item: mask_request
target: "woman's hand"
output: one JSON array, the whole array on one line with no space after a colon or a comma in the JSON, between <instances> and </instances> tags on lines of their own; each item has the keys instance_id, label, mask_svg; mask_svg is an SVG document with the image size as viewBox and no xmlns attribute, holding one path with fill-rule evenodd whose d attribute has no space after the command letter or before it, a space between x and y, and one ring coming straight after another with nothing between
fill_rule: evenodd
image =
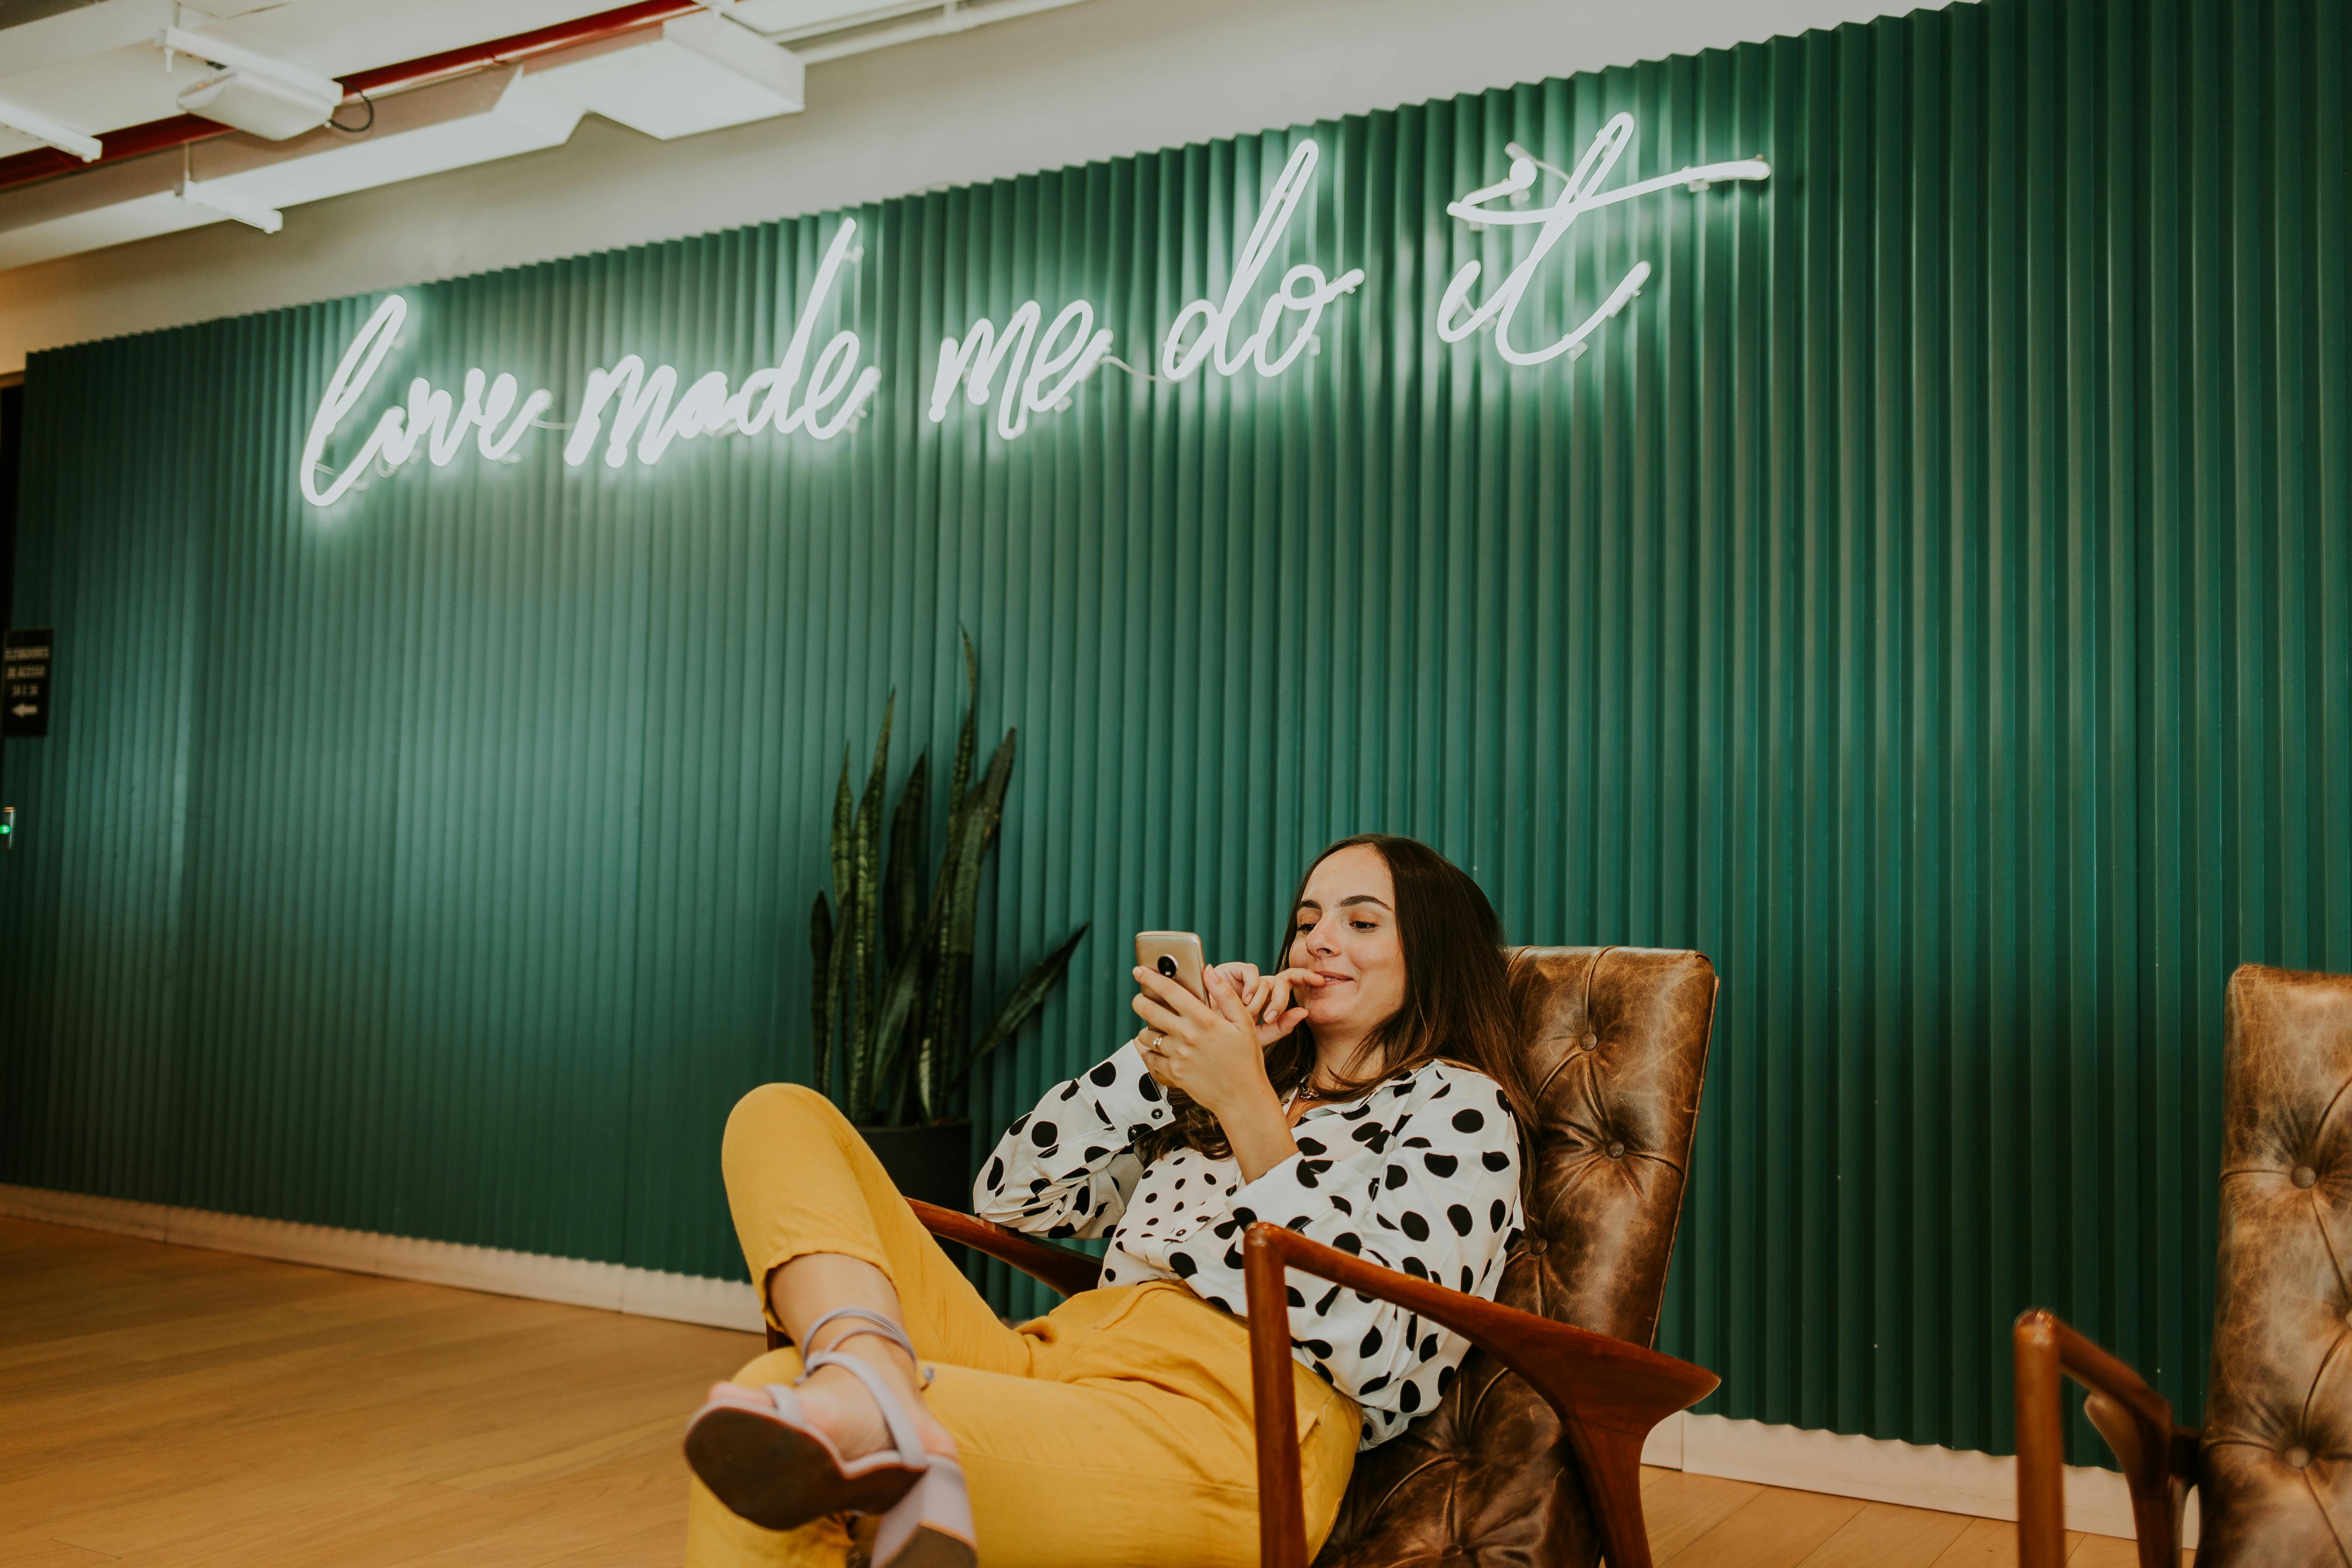
<instances>
[{"instance_id":1,"label":"woman's hand","mask_svg":"<svg viewBox=\"0 0 2352 1568\"><path fill-rule=\"evenodd\" d=\"M1212 969L1203 975L1210 997L1206 1004L1173 980L1139 965L1133 973L1140 989L1132 1006L1146 1026L1136 1041L1148 1068L1160 1083L1181 1090L1217 1118L1246 1181L1253 1179L1297 1152L1279 1100L1265 1073L1260 1032L1268 1027L1223 971ZM1278 1038L1297 1023L1292 1018L1271 1037ZM1305 1013L1293 1008L1277 1013L1278 1019Z\"/></svg>"},{"instance_id":2,"label":"woman's hand","mask_svg":"<svg viewBox=\"0 0 2352 1568\"><path fill-rule=\"evenodd\" d=\"M1147 1027L1138 1040L1148 1067L1163 1085L1181 1089L1223 1121L1228 1110L1275 1100L1257 1037L1258 1025L1242 994L1220 969L1204 973L1210 1001L1204 1003L1177 982L1139 965L1133 971L1140 990L1131 1005Z\"/></svg>"},{"instance_id":3,"label":"woman's hand","mask_svg":"<svg viewBox=\"0 0 2352 1568\"><path fill-rule=\"evenodd\" d=\"M1307 1008L1292 1005L1298 986L1316 987L1328 983L1311 970L1291 968L1267 977L1247 962L1234 962L1215 966L1211 973L1223 975L1242 999L1254 1022L1261 1050L1286 1037L1307 1016Z\"/></svg>"}]
</instances>

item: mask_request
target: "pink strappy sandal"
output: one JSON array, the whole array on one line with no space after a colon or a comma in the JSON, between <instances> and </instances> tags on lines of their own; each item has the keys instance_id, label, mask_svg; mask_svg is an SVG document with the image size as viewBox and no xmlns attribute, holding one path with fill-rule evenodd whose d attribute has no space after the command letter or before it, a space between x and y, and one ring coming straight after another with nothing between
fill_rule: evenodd
<instances>
[{"instance_id":1,"label":"pink strappy sandal","mask_svg":"<svg viewBox=\"0 0 2352 1568\"><path fill-rule=\"evenodd\" d=\"M844 1366L866 1386L881 1413L893 1447L854 1459L845 1459L827 1436L809 1421L791 1387L778 1384L757 1390L719 1384L689 1424L685 1445L688 1464L717 1498L734 1513L768 1530L789 1531L831 1513L879 1514L881 1521L872 1558L876 1568L975 1568L977 1554L965 1477L957 1460L923 1451L911 1417L879 1373L861 1361L829 1351L805 1354L802 1380L825 1365ZM803 1335L807 1342L835 1318L857 1318L874 1325L849 1330L834 1345L863 1333L887 1337L917 1360L904 1330L877 1311L850 1306L823 1315Z\"/></svg>"}]
</instances>

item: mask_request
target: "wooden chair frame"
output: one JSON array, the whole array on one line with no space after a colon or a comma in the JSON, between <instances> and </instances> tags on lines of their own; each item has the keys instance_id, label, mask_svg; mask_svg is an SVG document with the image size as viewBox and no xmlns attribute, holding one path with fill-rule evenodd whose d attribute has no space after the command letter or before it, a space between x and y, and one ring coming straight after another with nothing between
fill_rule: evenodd
<instances>
[{"instance_id":1,"label":"wooden chair frame","mask_svg":"<svg viewBox=\"0 0 2352 1568\"><path fill-rule=\"evenodd\" d=\"M1614 1568L1653 1568L1640 1493L1640 1455L1648 1434L1660 1421L1712 1393L1721 1381L1710 1372L1654 1350L1484 1300L1370 1263L1272 1224L1258 1222L1245 1233L1244 1267L1251 1339L1259 1479L1262 1568L1307 1568L1298 1447L1284 1436L1297 1431L1286 1274L1292 1268L1404 1308L1464 1337L1532 1385L1556 1411L1578 1460L1606 1561Z\"/></svg>"},{"instance_id":2,"label":"wooden chair frame","mask_svg":"<svg viewBox=\"0 0 2352 1568\"><path fill-rule=\"evenodd\" d=\"M2064 1538L2063 1377L2071 1376L2089 1391L2084 1412L2117 1456L2131 1497L2140 1568L2178 1568L2182 1512L2188 1492L2200 1480L2200 1431L2176 1425L2170 1405L2129 1367L2046 1310L2030 1308L2015 1322L2013 1341L2020 1568L2062 1568L2066 1553Z\"/></svg>"},{"instance_id":3,"label":"wooden chair frame","mask_svg":"<svg viewBox=\"0 0 2352 1568\"><path fill-rule=\"evenodd\" d=\"M1466 1339L1531 1384L1555 1410L1580 1464L1605 1559L1614 1568L1653 1568L1639 1488L1640 1456L1648 1433L1662 1420L1712 1393L1721 1380L1704 1369L1640 1345L1558 1322L1380 1267L1263 1221L1248 1228L1244 1251L1260 1498L1262 1568L1308 1568L1297 1424L1285 1272L1292 1268L1412 1310ZM1096 1286L1099 1259L970 1215L909 1198L909 1205L929 1234L1009 1264L1066 1297ZM772 1328L771 1349L783 1342Z\"/></svg>"}]
</instances>

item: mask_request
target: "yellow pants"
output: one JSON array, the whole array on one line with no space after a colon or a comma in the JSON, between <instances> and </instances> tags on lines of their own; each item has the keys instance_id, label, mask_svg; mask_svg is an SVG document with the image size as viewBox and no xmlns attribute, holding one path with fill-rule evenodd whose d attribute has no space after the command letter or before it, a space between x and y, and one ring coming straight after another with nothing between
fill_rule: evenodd
<instances>
[{"instance_id":1,"label":"yellow pants","mask_svg":"<svg viewBox=\"0 0 2352 1568\"><path fill-rule=\"evenodd\" d=\"M1171 1280L1087 1290L1018 1330L1005 1326L916 1219L864 1141L825 1098L800 1086L769 1085L748 1094L730 1117L722 1159L733 1220L764 1309L768 1275L778 1266L808 1253L840 1253L872 1263L893 1281L917 1352L938 1369L927 1402L957 1441L969 1479L982 1568L1199 1568L1257 1563L1257 1514L1247 1326ZM688 1568L842 1563L851 1539L833 1520L777 1534L736 1518L696 1480L689 1501ZM1353 1466L1360 1419L1352 1402L1294 1363L1310 1552L1328 1531ZM757 1357L735 1375L745 1385L793 1381L801 1372L798 1352L789 1348Z\"/></svg>"}]
</instances>

